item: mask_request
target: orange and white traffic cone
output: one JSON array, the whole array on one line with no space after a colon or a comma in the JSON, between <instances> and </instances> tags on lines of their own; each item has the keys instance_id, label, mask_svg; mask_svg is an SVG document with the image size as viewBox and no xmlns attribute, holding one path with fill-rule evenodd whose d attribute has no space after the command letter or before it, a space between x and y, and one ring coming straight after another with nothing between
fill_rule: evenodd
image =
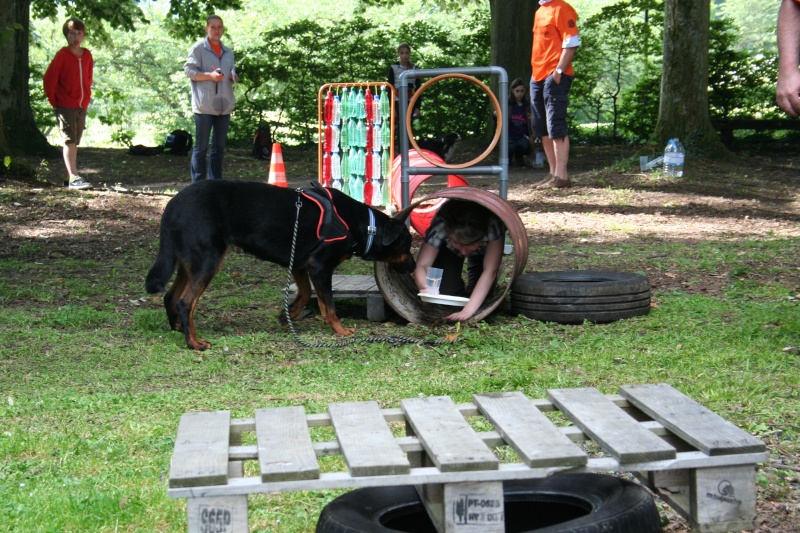
<instances>
[{"instance_id":1,"label":"orange and white traffic cone","mask_svg":"<svg viewBox=\"0 0 800 533\"><path fill-rule=\"evenodd\" d=\"M288 187L282 153L281 143L273 143L268 181L268 184L275 185L281 187Z\"/></svg>"}]
</instances>

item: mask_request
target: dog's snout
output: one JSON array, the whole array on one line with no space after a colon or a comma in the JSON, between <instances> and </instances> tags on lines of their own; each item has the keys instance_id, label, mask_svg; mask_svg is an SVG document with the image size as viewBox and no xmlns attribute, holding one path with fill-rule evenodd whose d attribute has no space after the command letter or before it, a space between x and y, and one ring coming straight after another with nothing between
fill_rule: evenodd
<instances>
[{"instance_id":1,"label":"dog's snout","mask_svg":"<svg viewBox=\"0 0 800 533\"><path fill-rule=\"evenodd\" d=\"M411 254L403 254L392 259L385 261L388 263L396 270L403 273L412 273L416 266L415 260Z\"/></svg>"}]
</instances>

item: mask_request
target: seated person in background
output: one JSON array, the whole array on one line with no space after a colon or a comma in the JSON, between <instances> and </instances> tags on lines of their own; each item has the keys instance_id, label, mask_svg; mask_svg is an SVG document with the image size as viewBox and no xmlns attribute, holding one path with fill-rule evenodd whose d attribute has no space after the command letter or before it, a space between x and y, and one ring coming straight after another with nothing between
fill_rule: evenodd
<instances>
[{"instance_id":1,"label":"seated person in background","mask_svg":"<svg viewBox=\"0 0 800 533\"><path fill-rule=\"evenodd\" d=\"M502 261L505 227L488 209L474 202L456 199L450 199L445 202L432 221L417 259L414 280L421 293L427 291L426 276L428 267L443 268L443 275L440 287L440 295L467 296L471 299L464 308L447 316L450 321L466 321L476 313L496 286L499 268ZM462 273L465 257L467 261L467 285L463 282Z\"/></svg>"},{"instance_id":2,"label":"seated person in background","mask_svg":"<svg viewBox=\"0 0 800 533\"><path fill-rule=\"evenodd\" d=\"M410 45L406 43L401 43L397 49L397 53L398 61L391 64L388 71L387 80L395 89L395 111L397 111L397 105L399 101L399 95L397 84L399 76L406 70L413 70L418 69L416 65L410 61L411 51ZM408 101L410 102L413 95L421 86L421 79L416 77L408 86ZM417 117L420 113L420 100L416 101L413 111L412 116ZM396 120L405 120L405 117L396 117Z\"/></svg>"},{"instance_id":3,"label":"seated person in background","mask_svg":"<svg viewBox=\"0 0 800 533\"><path fill-rule=\"evenodd\" d=\"M509 166L515 162L519 166L525 166L525 158L531 151L530 135L530 106L529 99L526 94L527 90L526 84L518 78L511 82L508 106L508 146Z\"/></svg>"}]
</instances>

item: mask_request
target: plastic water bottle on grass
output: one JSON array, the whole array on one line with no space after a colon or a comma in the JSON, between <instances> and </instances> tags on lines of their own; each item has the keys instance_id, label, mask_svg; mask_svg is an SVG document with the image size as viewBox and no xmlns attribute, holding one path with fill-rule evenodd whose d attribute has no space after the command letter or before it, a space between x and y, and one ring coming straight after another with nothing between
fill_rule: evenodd
<instances>
[{"instance_id":1,"label":"plastic water bottle on grass","mask_svg":"<svg viewBox=\"0 0 800 533\"><path fill-rule=\"evenodd\" d=\"M669 140L664 153L664 172L666 177L682 177L683 173L685 154L683 146L677 137Z\"/></svg>"}]
</instances>

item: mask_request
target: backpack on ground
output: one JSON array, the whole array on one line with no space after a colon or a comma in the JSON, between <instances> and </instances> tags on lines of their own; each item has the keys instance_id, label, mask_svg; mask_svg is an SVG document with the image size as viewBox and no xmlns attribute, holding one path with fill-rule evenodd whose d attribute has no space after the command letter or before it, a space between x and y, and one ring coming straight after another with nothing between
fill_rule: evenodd
<instances>
[{"instance_id":1,"label":"backpack on ground","mask_svg":"<svg viewBox=\"0 0 800 533\"><path fill-rule=\"evenodd\" d=\"M267 124L259 127L255 134L253 141L252 152L253 158L269 160L271 159L272 146L273 144L271 135L270 126Z\"/></svg>"},{"instance_id":2,"label":"backpack on ground","mask_svg":"<svg viewBox=\"0 0 800 533\"><path fill-rule=\"evenodd\" d=\"M164 153L176 155L185 155L190 152L193 144L193 139L191 134L185 130L173 130L167 137L164 147Z\"/></svg>"}]
</instances>

